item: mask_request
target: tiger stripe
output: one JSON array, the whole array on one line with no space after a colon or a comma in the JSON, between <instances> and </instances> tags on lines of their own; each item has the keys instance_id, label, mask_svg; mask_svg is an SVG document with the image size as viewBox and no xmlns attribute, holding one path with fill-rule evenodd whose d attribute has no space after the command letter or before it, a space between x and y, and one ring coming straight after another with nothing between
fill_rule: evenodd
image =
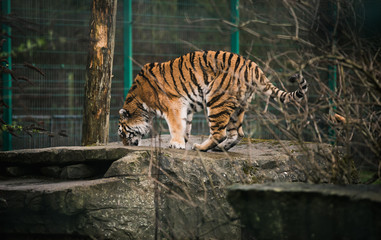
<instances>
[{"instance_id":1,"label":"tiger stripe","mask_svg":"<svg viewBox=\"0 0 381 240\"><path fill-rule=\"evenodd\" d=\"M136 77L127 96L123 107L120 111L119 134L125 144L136 141L131 140L148 133L150 121L156 114L162 115L167 121L172 137L170 147L183 148L190 134L193 113L206 107L211 133L208 139L200 145L195 145L195 148L204 151L211 149L228 149L234 146L243 136L242 123L244 114L247 106L256 89L281 102L299 101L303 99L308 89L306 80L297 74L291 77L290 80L299 82L299 88L293 92L287 92L278 88L271 83L256 63L239 55L224 51L195 51L169 61L161 63L150 63L145 65Z\"/></svg>"}]
</instances>

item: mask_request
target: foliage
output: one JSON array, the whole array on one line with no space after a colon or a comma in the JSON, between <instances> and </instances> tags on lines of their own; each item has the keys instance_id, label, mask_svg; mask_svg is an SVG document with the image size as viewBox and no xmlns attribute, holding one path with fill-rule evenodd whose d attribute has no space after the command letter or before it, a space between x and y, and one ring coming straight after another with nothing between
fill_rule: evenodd
<instances>
[{"instance_id":1,"label":"foliage","mask_svg":"<svg viewBox=\"0 0 381 240\"><path fill-rule=\"evenodd\" d=\"M24 123L13 122L12 124L8 124L2 119L4 109L9 107L3 99L3 94L0 97L0 132L7 132L14 136L17 136L21 134L26 134L32 137L33 134L46 134L51 137L56 136L66 136L66 132L62 129L57 133L50 132L45 129L42 122L38 122L32 118L24 119ZM7 60L9 53L1 51L0 60L0 74L10 74L12 81L12 86L15 86L21 90L26 86L22 83L28 83L25 85L33 85L33 82L28 76L20 75L18 71L12 69L12 67ZM36 31L34 24L30 23L19 17L13 14L2 15L0 24L5 24L11 27L16 32ZM33 54L33 50L37 47L43 47L46 43L45 38L29 38L26 42L12 48L11 55L14 56L24 53ZM31 70L45 77L45 73L41 69L30 63L24 61L23 67ZM3 49L3 44L11 37L2 32L0 43L0 49ZM0 89L4 88L0 85Z\"/></svg>"},{"instance_id":2,"label":"foliage","mask_svg":"<svg viewBox=\"0 0 381 240\"><path fill-rule=\"evenodd\" d=\"M367 28L364 5L352 1L338 1L334 0L324 1L315 0L311 1L294 1L284 0L281 5L276 1L252 1L253 5L247 4L242 15L251 17L242 20L239 26L244 39L251 39L260 45L265 44L272 47L265 50L251 47L245 49L245 53L257 59L262 65L265 71L276 81L287 89L288 85L282 80L296 71L303 73L309 84L308 101L301 104L282 106L271 101L269 103L269 111L265 113L261 112L264 106L256 106L251 109L260 119L269 132L273 132L274 137L291 139L300 145L301 151L306 149L304 145L306 140L322 143L332 143L336 151L326 153L319 151L309 155L312 164L314 164L313 156L317 154L324 156L334 164L331 170L332 181L336 183L353 183L358 181L356 167L372 169L377 176L376 180L380 178L381 158L381 88L380 37L380 32L374 32L370 36ZM276 9L278 14L269 14L263 15L254 2L260 2L263 8ZM311 176L311 181L316 182L320 181ZM281 133L273 131L274 127Z\"/></svg>"},{"instance_id":3,"label":"foliage","mask_svg":"<svg viewBox=\"0 0 381 240\"><path fill-rule=\"evenodd\" d=\"M304 181L314 183L354 184L358 183L371 184L380 182L381 154L381 132L380 79L381 75L380 56L380 38L370 38L364 32L361 15L361 5L349 0L337 1L333 0L323 1L316 0L304 1L283 0L280 5L278 0L254 0L241 3L240 9L242 18L239 25L235 26L225 19L220 19L227 27L238 27L241 31L241 53L259 63L270 79L283 89L290 90L294 87L283 80L297 72L303 73L309 85L308 98L300 104L296 103L285 105L263 98L262 94L258 93L247 114L245 125L249 125L248 137L255 135L254 131L264 127L287 154L298 170L307 177ZM200 166L207 176L202 184L205 198L188 194L191 185L177 180L173 171L165 171L164 167L173 166L165 161L160 167L160 162L151 161L150 165L157 168L157 173L149 171L149 175L153 177L158 192L167 193L176 201L183 203L182 210L192 208L195 213L200 209L198 216L199 220L198 231L186 232L188 224L183 224L181 230L194 238L201 238L205 236L202 227L209 223L209 217L218 215L218 222L214 222L210 231L223 228L236 220L234 215L225 209L222 203L224 189L216 183L260 183L264 179L257 179L255 166L249 165L242 167L234 166L234 155L225 153L234 169L221 175L216 174L216 166L208 167L200 153ZM178 221L165 220L157 224L161 227L167 224L173 228ZM226 175L236 172L240 179L228 182ZM189 163L190 153L185 153L182 165ZM169 184L164 185L156 180L169 178ZM212 162L217 165L223 162L222 158ZM281 139L291 140L293 148L287 143ZM253 127L253 122L259 122L260 127ZM167 229L159 229L165 234L170 233ZM295 157L295 153L301 154L303 159ZM171 235L165 236L169 239L176 238ZM252 175L248 182L246 175ZM194 178L197 185L200 178ZM205 182L211 185L207 189Z\"/></svg>"}]
</instances>

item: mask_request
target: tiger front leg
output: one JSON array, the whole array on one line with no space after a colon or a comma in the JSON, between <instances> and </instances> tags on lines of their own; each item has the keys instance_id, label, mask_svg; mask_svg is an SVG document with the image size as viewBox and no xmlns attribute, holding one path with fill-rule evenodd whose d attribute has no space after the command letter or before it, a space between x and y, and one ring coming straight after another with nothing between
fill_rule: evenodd
<instances>
[{"instance_id":1,"label":"tiger front leg","mask_svg":"<svg viewBox=\"0 0 381 240\"><path fill-rule=\"evenodd\" d=\"M185 142L188 142L191 134L192 123L193 117L193 111L190 109L188 109L187 112L186 126L185 135Z\"/></svg>"},{"instance_id":2,"label":"tiger front leg","mask_svg":"<svg viewBox=\"0 0 381 240\"><path fill-rule=\"evenodd\" d=\"M171 139L169 144L169 148L184 149L185 149L186 137L185 135L187 119L187 109L178 104L174 104L173 106L179 106L169 110L165 117L166 120L170 131Z\"/></svg>"}]
</instances>

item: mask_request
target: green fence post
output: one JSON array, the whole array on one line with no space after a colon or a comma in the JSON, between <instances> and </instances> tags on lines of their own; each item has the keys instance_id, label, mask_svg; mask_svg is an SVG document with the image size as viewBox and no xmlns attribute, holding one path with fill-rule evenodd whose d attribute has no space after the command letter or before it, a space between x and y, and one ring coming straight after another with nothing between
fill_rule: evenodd
<instances>
[{"instance_id":1,"label":"green fence post","mask_svg":"<svg viewBox=\"0 0 381 240\"><path fill-rule=\"evenodd\" d=\"M230 0L230 7L231 17L231 21L233 24L238 25L239 23L239 0ZM231 52L239 54L239 29L237 28L233 28L233 30L231 34Z\"/></svg>"},{"instance_id":2,"label":"green fence post","mask_svg":"<svg viewBox=\"0 0 381 240\"><path fill-rule=\"evenodd\" d=\"M330 116L334 116L334 115L336 111L336 106L334 103L333 98L334 98L336 94L337 84L337 66L335 65L329 65L328 68L328 84L329 88L332 92L332 98L328 100L330 105L329 114ZM336 140L336 133L334 128L330 127L329 127L328 131L328 135L330 143L334 144ZM336 19L337 13L337 7L336 3L333 3L332 8L332 15L333 19ZM331 28L331 30L332 43L335 47L336 43L336 38L335 34Z\"/></svg>"},{"instance_id":3,"label":"green fence post","mask_svg":"<svg viewBox=\"0 0 381 240\"><path fill-rule=\"evenodd\" d=\"M132 0L124 0L123 9L123 15L124 21L123 19L124 52L124 96L125 98L132 84L133 77L132 60Z\"/></svg>"},{"instance_id":4,"label":"green fence post","mask_svg":"<svg viewBox=\"0 0 381 240\"><path fill-rule=\"evenodd\" d=\"M4 103L9 107L4 107L3 115L3 119L7 125L12 125L12 81L10 73L3 73L1 77L2 77L2 96ZM11 27L6 24L2 24L1 26L3 34L4 32L6 41L3 44L2 48L3 52L7 55L6 59L8 62L8 67L10 70L12 66L11 59ZM6 151L7 150L12 150L12 135L6 131L2 131L3 135L3 144L2 149ZM1 4L1 13L3 16L9 14L11 10L11 5L10 0L3 0Z\"/></svg>"}]
</instances>

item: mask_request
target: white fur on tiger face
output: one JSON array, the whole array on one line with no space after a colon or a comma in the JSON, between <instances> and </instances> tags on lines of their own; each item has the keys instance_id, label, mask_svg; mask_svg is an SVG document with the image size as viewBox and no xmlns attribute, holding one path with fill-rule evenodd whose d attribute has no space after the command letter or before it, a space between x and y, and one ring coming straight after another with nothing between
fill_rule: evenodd
<instances>
[{"instance_id":1,"label":"white fur on tiger face","mask_svg":"<svg viewBox=\"0 0 381 240\"><path fill-rule=\"evenodd\" d=\"M150 125L142 115L138 114L140 113L135 111L133 116L126 111L128 110L122 109L119 112L120 117L119 119L119 123L118 134L122 140L124 145L133 145L137 146L143 136L149 133L150 129Z\"/></svg>"}]
</instances>

